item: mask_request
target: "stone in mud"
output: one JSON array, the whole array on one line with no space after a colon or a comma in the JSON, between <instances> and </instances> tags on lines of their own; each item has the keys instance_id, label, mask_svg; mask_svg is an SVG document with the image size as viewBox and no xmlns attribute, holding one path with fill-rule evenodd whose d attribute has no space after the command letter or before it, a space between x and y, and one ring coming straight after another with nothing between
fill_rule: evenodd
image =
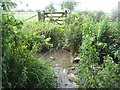
<instances>
[{"instance_id":1,"label":"stone in mud","mask_svg":"<svg viewBox=\"0 0 120 90\"><path fill-rule=\"evenodd\" d=\"M77 63L72 66L74 67L79 67L79 64Z\"/></svg>"},{"instance_id":2,"label":"stone in mud","mask_svg":"<svg viewBox=\"0 0 120 90\"><path fill-rule=\"evenodd\" d=\"M77 71L74 71L73 74L76 75L77 75Z\"/></svg>"},{"instance_id":3,"label":"stone in mud","mask_svg":"<svg viewBox=\"0 0 120 90\"><path fill-rule=\"evenodd\" d=\"M51 60L55 60L55 58L54 57L50 57Z\"/></svg>"},{"instance_id":4,"label":"stone in mud","mask_svg":"<svg viewBox=\"0 0 120 90\"><path fill-rule=\"evenodd\" d=\"M72 73L67 76L70 81L74 82L78 79L77 76Z\"/></svg>"},{"instance_id":5,"label":"stone in mud","mask_svg":"<svg viewBox=\"0 0 120 90\"><path fill-rule=\"evenodd\" d=\"M80 86L78 85L74 82L73 81L73 86L74 88L78 88Z\"/></svg>"},{"instance_id":6,"label":"stone in mud","mask_svg":"<svg viewBox=\"0 0 120 90\"><path fill-rule=\"evenodd\" d=\"M62 48L63 50L70 51L70 46L65 44Z\"/></svg>"},{"instance_id":7,"label":"stone in mud","mask_svg":"<svg viewBox=\"0 0 120 90\"><path fill-rule=\"evenodd\" d=\"M79 56L78 58L77 56L75 59L74 57L73 63L78 63L80 60Z\"/></svg>"},{"instance_id":8,"label":"stone in mud","mask_svg":"<svg viewBox=\"0 0 120 90\"><path fill-rule=\"evenodd\" d=\"M74 70L75 70L76 67L72 67L69 69Z\"/></svg>"},{"instance_id":9,"label":"stone in mud","mask_svg":"<svg viewBox=\"0 0 120 90\"><path fill-rule=\"evenodd\" d=\"M77 73L77 71L75 70L69 70L67 74L73 73L75 76Z\"/></svg>"},{"instance_id":10,"label":"stone in mud","mask_svg":"<svg viewBox=\"0 0 120 90\"><path fill-rule=\"evenodd\" d=\"M67 86L69 84L65 83L64 85Z\"/></svg>"}]
</instances>

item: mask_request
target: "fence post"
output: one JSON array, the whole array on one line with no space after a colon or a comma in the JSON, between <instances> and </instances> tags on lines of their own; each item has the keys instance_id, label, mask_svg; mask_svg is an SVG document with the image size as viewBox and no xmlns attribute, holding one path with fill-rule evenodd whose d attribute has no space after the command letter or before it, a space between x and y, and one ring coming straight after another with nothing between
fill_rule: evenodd
<instances>
[{"instance_id":1,"label":"fence post","mask_svg":"<svg viewBox=\"0 0 120 90\"><path fill-rule=\"evenodd\" d=\"M65 10L65 17L67 17L67 10Z\"/></svg>"},{"instance_id":2,"label":"fence post","mask_svg":"<svg viewBox=\"0 0 120 90\"><path fill-rule=\"evenodd\" d=\"M41 19L41 12L38 12L38 21L42 20Z\"/></svg>"},{"instance_id":3,"label":"fence post","mask_svg":"<svg viewBox=\"0 0 120 90\"><path fill-rule=\"evenodd\" d=\"M43 9L43 23L45 20L45 11Z\"/></svg>"}]
</instances>

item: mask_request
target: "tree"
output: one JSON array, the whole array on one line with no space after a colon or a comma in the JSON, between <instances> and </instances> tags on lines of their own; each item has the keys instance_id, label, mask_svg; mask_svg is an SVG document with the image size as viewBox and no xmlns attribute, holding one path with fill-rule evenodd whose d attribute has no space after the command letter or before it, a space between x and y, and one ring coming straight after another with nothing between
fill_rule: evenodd
<instances>
[{"instance_id":1,"label":"tree","mask_svg":"<svg viewBox=\"0 0 120 90\"><path fill-rule=\"evenodd\" d=\"M73 11L77 5L77 2L73 1L70 1L66 0L68 1L63 1L61 4L61 10L67 9L71 11Z\"/></svg>"},{"instance_id":2,"label":"tree","mask_svg":"<svg viewBox=\"0 0 120 90\"><path fill-rule=\"evenodd\" d=\"M56 10L53 3L51 3L51 4L46 7L45 6L45 11L48 12L52 12L56 11Z\"/></svg>"},{"instance_id":3,"label":"tree","mask_svg":"<svg viewBox=\"0 0 120 90\"><path fill-rule=\"evenodd\" d=\"M118 15L118 9L116 8L114 8L111 13L111 16L113 21L117 21Z\"/></svg>"},{"instance_id":4,"label":"tree","mask_svg":"<svg viewBox=\"0 0 120 90\"><path fill-rule=\"evenodd\" d=\"M6 11L10 11L11 8L14 8L18 5L16 3L12 2L2 2L1 6L2 8L2 10Z\"/></svg>"}]
</instances>

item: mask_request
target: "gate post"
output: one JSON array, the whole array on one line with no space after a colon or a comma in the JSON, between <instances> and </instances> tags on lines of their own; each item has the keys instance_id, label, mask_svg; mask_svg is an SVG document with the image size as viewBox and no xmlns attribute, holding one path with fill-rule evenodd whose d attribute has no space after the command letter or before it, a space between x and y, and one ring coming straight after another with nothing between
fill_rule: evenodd
<instances>
[{"instance_id":1,"label":"gate post","mask_svg":"<svg viewBox=\"0 0 120 90\"><path fill-rule=\"evenodd\" d=\"M65 17L67 17L67 10L65 10Z\"/></svg>"},{"instance_id":2,"label":"gate post","mask_svg":"<svg viewBox=\"0 0 120 90\"><path fill-rule=\"evenodd\" d=\"M43 23L45 20L45 11L43 9Z\"/></svg>"},{"instance_id":3,"label":"gate post","mask_svg":"<svg viewBox=\"0 0 120 90\"><path fill-rule=\"evenodd\" d=\"M38 21L42 20L41 19L41 12L38 12Z\"/></svg>"}]
</instances>

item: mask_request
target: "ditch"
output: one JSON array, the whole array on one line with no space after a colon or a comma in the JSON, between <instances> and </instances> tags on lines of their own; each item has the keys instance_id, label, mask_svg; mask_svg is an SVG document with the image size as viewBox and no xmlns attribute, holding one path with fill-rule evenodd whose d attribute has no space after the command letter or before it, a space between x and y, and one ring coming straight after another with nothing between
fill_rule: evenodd
<instances>
[{"instance_id":1,"label":"ditch","mask_svg":"<svg viewBox=\"0 0 120 90\"><path fill-rule=\"evenodd\" d=\"M55 72L56 73L58 78L57 79L58 84L58 88L78 88L78 85L75 83L76 81L77 76L76 75L77 71L75 69L75 65L76 65L78 64L73 64L73 61L74 57L69 51L63 50L53 50L46 53L43 53L39 54L39 58L43 57L41 58L45 60L46 60L51 63L52 67L54 68Z\"/></svg>"}]
</instances>

